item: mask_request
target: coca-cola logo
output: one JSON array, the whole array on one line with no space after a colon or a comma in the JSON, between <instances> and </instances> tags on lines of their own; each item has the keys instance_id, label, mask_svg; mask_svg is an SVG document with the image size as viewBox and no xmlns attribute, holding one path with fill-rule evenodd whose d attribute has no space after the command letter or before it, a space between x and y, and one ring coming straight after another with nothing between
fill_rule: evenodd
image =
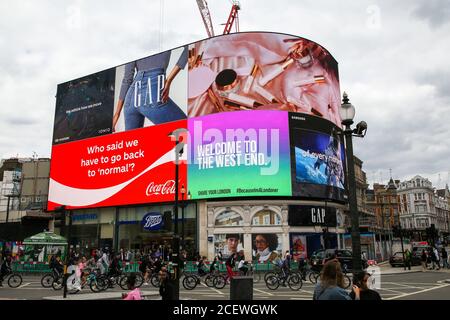
<instances>
[{"instance_id":1,"label":"coca-cola logo","mask_svg":"<svg viewBox=\"0 0 450 320\"><path fill-rule=\"evenodd\" d=\"M142 225L143 223L143 228L146 230L157 230L161 229L164 225L163 220L163 216L159 213L147 213L143 218L141 222Z\"/></svg>"},{"instance_id":2,"label":"coca-cola logo","mask_svg":"<svg viewBox=\"0 0 450 320\"><path fill-rule=\"evenodd\" d=\"M152 182L147 186L146 193L147 196L156 195L175 194L175 181L173 180L169 180L162 184L156 184Z\"/></svg>"}]
</instances>

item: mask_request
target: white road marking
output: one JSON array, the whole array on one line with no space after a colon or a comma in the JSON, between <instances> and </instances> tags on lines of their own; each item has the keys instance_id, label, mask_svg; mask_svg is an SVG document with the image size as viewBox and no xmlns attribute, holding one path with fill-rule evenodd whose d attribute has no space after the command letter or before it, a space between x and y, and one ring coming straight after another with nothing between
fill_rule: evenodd
<instances>
[{"instance_id":1,"label":"white road marking","mask_svg":"<svg viewBox=\"0 0 450 320\"><path fill-rule=\"evenodd\" d=\"M388 300L392 300L408 296L412 295L426 292L442 288L449 286L450 284L446 284L446 285L439 286L422 290L421 291L417 291L412 293L407 293L397 296L385 299Z\"/></svg>"},{"instance_id":2,"label":"white road marking","mask_svg":"<svg viewBox=\"0 0 450 320\"><path fill-rule=\"evenodd\" d=\"M17 288L19 289L25 287L31 284L32 283L26 283L22 284L22 285Z\"/></svg>"},{"instance_id":3,"label":"white road marking","mask_svg":"<svg viewBox=\"0 0 450 320\"><path fill-rule=\"evenodd\" d=\"M386 291L395 292L393 293L382 293L382 295L387 294L403 294L405 293L400 291L394 290L393 290L385 288L381 288L377 291Z\"/></svg>"},{"instance_id":4,"label":"white road marking","mask_svg":"<svg viewBox=\"0 0 450 320\"><path fill-rule=\"evenodd\" d=\"M389 284L392 284L403 287L417 289L423 289L423 287L413 286L408 285L399 283L395 283L389 282Z\"/></svg>"},{"instance_id":5,"label":"white road marking","mask_svg":"<svg viewBox=\"0 0 450 320\"><path fill-rule=\"evenodd\" d=\"M254 291L257 291L264 294L271 296L275 295L269 292L264 291L259 289L254 288Z\"/></svg>"}]
</instances>

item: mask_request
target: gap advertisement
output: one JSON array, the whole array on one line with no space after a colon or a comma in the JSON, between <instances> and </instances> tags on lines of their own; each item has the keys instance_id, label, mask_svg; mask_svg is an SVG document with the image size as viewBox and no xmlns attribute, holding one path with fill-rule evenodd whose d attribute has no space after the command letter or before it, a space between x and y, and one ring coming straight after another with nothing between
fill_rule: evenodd
<instances>
[{"instance_id":1,"label":"gap advertisement","mask_svg":"<svg viewBox=\"0 0 450 320\"><path fill-rule=\"evenodd\" d=\"M52 157L60 161L52 161L50 173L49 195L48 210L54 210L56 206L65 205L69 208L84 208L102 206L115 206L129 204L174 201L175 191L175 142L169 134L179 128L186 128L186 119L175 122L134 130L64 144L54 145L52 149ZM186 164L184 160L179 166L180 200L182 184L187 188L186 175Z\"/></svg>"},{"instance_id":2,"label":"gap advertisement","mask_svg":"<svg viewBox=\"0 0 450 320\"><path fill-rule=\"evenodd\" d=\"M293 196L331 199L341 201L346 200L345 187L345 158L344 145L340 129L329 122L317 117L289 113L289 117L291 153L292 183Z\"/></svg>"},{"instance_id":3,"label":"gap advertisement","mask_svg":"<svg viewBox=\"0 0 450 320\"><path fill-rule=\"evenodd\" d=\"M336 227L337 225L336 213L337 211L335 207L313 206L289 205L288 217L290 226L319 226Z\"/></svg>"},{"instance_id":4,"label":"gap advertisement","mask_svg":"<svg viewBox=\"0 0 450 320\"><path fill-rule=\"evenodd\" d=\"M190 152L188 169L189 189L191 193L191 199L252 196L291 196L291 190L290 182L291 176L289 162L289 135L287 113L276 111L244 111L240 112L217 114L189 119L188 124L190 139L188 143Z\"/></svg>"}]
</instances>

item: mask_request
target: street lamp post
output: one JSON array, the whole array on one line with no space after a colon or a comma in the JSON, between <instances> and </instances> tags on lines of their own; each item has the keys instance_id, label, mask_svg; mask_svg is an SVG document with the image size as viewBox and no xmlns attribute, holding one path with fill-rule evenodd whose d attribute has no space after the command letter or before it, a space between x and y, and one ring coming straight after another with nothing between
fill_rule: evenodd
<instances>
[{"instance_id":1,"label":"street lamp post","mask_svg":"<svg viewBox=\"0 0 450 320\"><path fill-rule=\"evenodd\" d=\"M173 253L172 255L173 259L172 263L173 275L170 280L170 288L169 292L170 300L179 300L179 281L180 277L179 270L179 265L180 241L180 237L178 229L178 211L179 203L178 205L179 182L179 164L180 158L183 154L184 143L182 134L187 130L183 128L179 128L172 132L168 135L175 143L175 192L174 215L175 223L174 227L173 244ZM180 141L180 137L182 138Z\"/></svg>"},{"instance_id":2,"label":"street lamp post","mask_svg":"<svg viewBox=\"0 0 450 320\"><path fill-rule=\"evenodd\" d=\"M400 215L398 212L398 222L399 226L398 228L400 235L401 246L403 261L404 270L406 270L406 263L404 247L403 240L403 233L401 224ZM411 263L411 261L408 262Z\"/></svg>"},{"instance_id":3,"label":"street lamp post","mask_svg":"<svg viewBox=\"0 0 450 320\"><path fill-rule=\"evenodd\" d=\"M343 102L339 110L344 130L346 150L346 155L348 175L347 183L349 192L349 206L351 219L352 233L351 231L353 261L353 272L362 271L361 246L359 226L359 218L357 204L356 189L356 185L353 154L352 136L354 135L362 138L365 134L367 129L367 124L363 121L357 124L355 129L351 128L355 114L355 108L349 101L348 96L344 91L343 98Z\"/></svg>"},{"instance_id":4,"label":"street lamp post","mask_svg":"<svg viewBox=\"0 0 450 320\"><path fill-rule=\"evenodd\" d=\"M185 248L185 210L184 212L185 206L185 196L186 190L184 186L185 185L182 185L181 190L182 202L181 200L182 218L182 235L181 240L182 238L181 247L183 251Z\"/></svg>"}]
</instances>

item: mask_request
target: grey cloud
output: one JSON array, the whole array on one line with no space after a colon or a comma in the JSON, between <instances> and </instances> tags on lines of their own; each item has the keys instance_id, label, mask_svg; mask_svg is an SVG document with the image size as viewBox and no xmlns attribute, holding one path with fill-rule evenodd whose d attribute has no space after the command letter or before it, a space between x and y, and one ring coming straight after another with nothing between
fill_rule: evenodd
<instances>
[{"instance_id":1,"label":"grey cloud","mask_svg":"<svg viewBox=\"0 0 450 320\"><path fill-rule=\"evenodd\" d=\"M419 5L418 5L412 10L412 14L417 17L421 19L426 21L432 28L438 28L448 23L450 19L450 2L447 0L421 0Z\"/></svg>"},{"instance_id":2,"label":"grey cloud","mask_svg":"<svg viewBox=\"0 0 450 320\"><path fill-rule=\"evenodd\" d=\"M439 98L443 98L448 100L450 103L450 71L442 70L426 72L417 76L416 80L418 84L423 85L431 85L436 88L436 92Z\"/></svg>"}]
</instances>

